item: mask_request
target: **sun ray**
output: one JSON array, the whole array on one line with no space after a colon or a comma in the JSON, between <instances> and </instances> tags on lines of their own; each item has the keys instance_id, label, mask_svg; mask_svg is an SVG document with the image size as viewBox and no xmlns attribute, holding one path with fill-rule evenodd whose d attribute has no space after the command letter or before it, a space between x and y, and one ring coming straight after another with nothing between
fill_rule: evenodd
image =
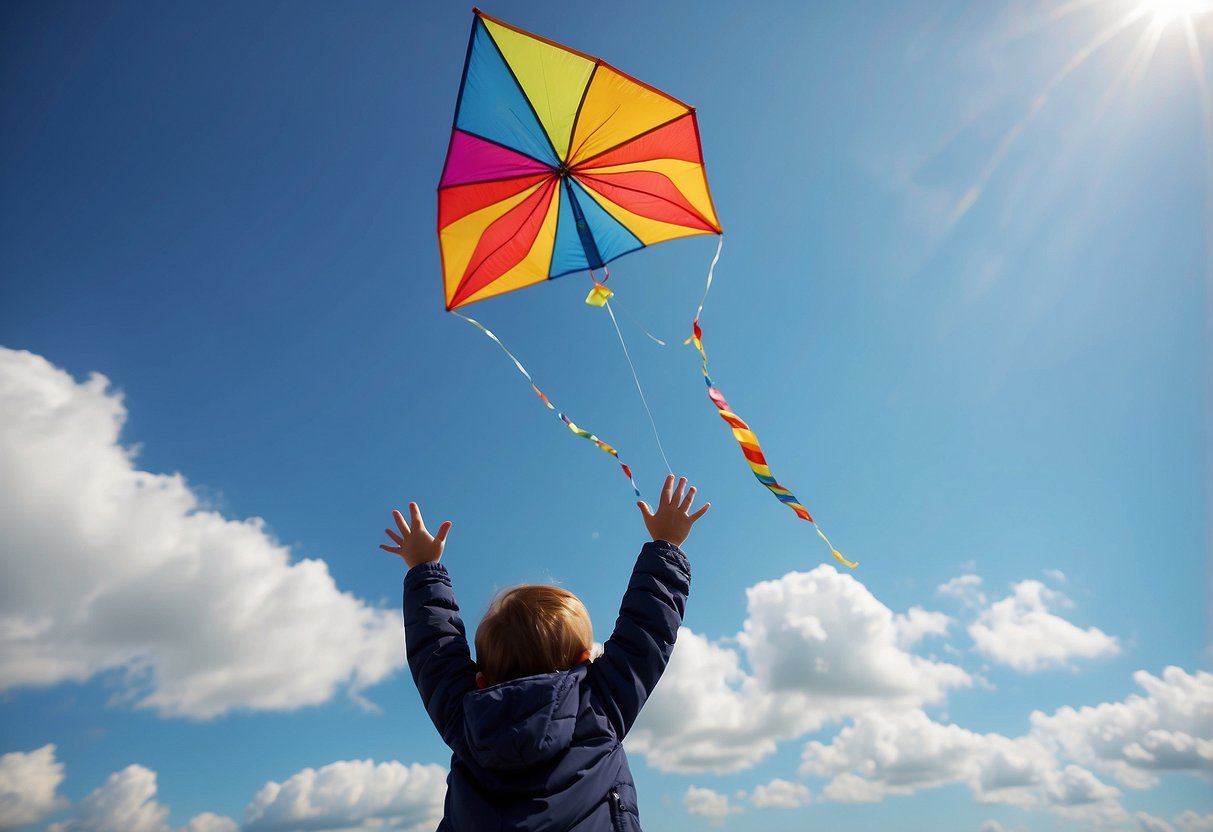
<instances>
[{"instance_id":1,"label":"sun ray","mask_svg":"<svg viewBox=\"0 0 1213 832\"><path fill-rule=\"evenodd\" d=\"M1126 61L1100 98L1095 107L1094 120L1099 121L1107 110L1116 94L1123 88L1134 89L1148 67L1162 35L1164 27L1158 26L1151 22L1142 31Z\"/></svg>"},{"instance_id":2,"label":"sun ray","mask_svg":"<svg viewBox=\"0 0 1213 832\"><path fill-rule=\"evenodd\" d=\"M1075 53L1052 77L1035 97L1026 114L1006 132L989 160L958 202L949 219L947 227L953 228L979 199L982 191L1022 132L1034 119L1047 102L1053 91L1072 73L1101 48L1148 13L1145 8L1139 7L1130 11L1118 20L1108 26Z\"/></svg>"},{"instance_id":3,"label":"sun ray","mask_svg":"<svg viewBox=\"0 0 1213 832\"><path fill-rule=\"evenodd\" d=\"M1205 226L1206 279L1213 283L1213 220L1213 106L1210 102L1210 91L1207 84L1204 63L1193 21L1190 16L1182 20L1190 63L1196 81L1201 110L1201 122L1203 138L1204 166ZM1213 303L1213 294L1209 294L1210 302Z\"/></svg>"}]
</instances>

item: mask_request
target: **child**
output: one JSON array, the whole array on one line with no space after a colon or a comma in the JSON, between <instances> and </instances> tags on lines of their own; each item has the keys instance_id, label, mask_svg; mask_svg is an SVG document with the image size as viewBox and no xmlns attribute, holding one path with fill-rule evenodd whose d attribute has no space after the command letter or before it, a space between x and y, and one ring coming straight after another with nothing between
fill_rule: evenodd
<instances>
[{"instance_id":1,"label":"child","mask_svg":"<svg viewBox=\"0 0 1213 832\"><path fill-rule=\"evenodd\" d=\"M576 830L580 832L640 830L635 787L621 743L669 661L689 591L689 563L679 547L711 503L689 514L696 489L668 476L655 514L643 501L638 503L652 540L640 551L615 627L598 660L588 662L593 635L585 608L573 594L555 587L522 586L501 594L490 607L476 633L477 662L472 661L447 569L439 562L451 523L444 522L434 537L426 530L417 504L410 503L411 526L397 510L393 514L398 531L384 530L397 545L380 547L403 558L409 569L404 582L404 616L408 662L428 714L453 753L440 832L487 832L491 830Z\"/></svg>"}]
</instances>

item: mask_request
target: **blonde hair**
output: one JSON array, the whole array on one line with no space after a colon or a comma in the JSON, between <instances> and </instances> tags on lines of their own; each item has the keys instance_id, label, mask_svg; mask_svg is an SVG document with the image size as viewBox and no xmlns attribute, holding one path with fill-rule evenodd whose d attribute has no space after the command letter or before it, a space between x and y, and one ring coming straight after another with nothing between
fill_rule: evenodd
<instances>
[{"instance_id":1,"label":"blonde hair","mask_svg":"<svg viewBox=\"0 0 1213 832\"><path fill-rule=\"evenodd\" d=\"M559 587L544 585L521 585L501 592L493 600L477 628L475 642L478 668L490 685L528 676L569 669L578 661L584 651L592 649L593 637L589 614L580 599L572 593Z\"/></svg>"}]
</instances>

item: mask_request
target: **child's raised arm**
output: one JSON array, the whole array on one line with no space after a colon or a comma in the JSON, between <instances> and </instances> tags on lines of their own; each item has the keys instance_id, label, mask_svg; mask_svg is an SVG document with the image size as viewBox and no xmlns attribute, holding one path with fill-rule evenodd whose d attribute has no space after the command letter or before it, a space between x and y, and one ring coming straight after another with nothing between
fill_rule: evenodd
<instances>
[{"instance_id":1,"label":"child's raised arm","mask_svg":"<svg viewBox=\"0 0 1213 832\"><path fill-rule=\"evenodd\" d=\"M434 537L426 530L418 504L410 503L411 526L399 510L392 513L398 531L384 530L396 545L381 544L380 549L402 557L409 569L404 582L404 616L406 647L410 669L426 710L446 743L453 748L463 740L461 716L463 695L475 688L475 665L471 659L465 629L446 568L439 562L451 523L444 522Z\"/></svg>"},{"instance_id":2,"label":"child's raised arm","mask_svg":"<svg viewBox=\"0 0 1213 832\"><path fill-rule=\"evenodd\" d=\"M668 664L682 619L689 590L690 576L689 562L679 546L686 538L695 522L703 516L710 504L706 504L693 514L689 513L695 492L693 486L684 496L685 478L676 485L672 474L665 482L656 512L651 511L642 501L639 505L653 542L646 544L638 558L622 602L614 631L605 644L603 654L592 666L590 680L603 692L605 712L618 738L626 735Z\"/></svg>"}]
</instances>

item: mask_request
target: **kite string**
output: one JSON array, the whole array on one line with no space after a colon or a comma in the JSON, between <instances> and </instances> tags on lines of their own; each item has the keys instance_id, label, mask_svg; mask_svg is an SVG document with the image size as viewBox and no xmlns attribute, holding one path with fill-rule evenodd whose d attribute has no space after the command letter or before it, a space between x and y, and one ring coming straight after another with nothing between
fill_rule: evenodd
<instances>
[{"instance_id":1,"label":"kite string","mask_svg":"<svg viewBox=\"0 0 1213 832\"><path fill-rule=\"evenodd\" d=\"M790 490L780 484L773 476L756 435L744 420L734 413L722 393L715 385L708 372L708 362L703 340L703 332L699 320L712 281L714 269L718 261L723 243L722 235L709 270L704 294L693 322L693 334L685 343L693 343L702 358L702 372L707 385L709 398L718 410L721 417L730 427L754 476L779 500L790 508L799 518L812 524L818 536L829 548L832 554L838 561L851 568L856 568L859 564L846 559L830 542L806 508Z\"/></svg>"},{"instance_id":2,"label":"kite string","mask_svg":"<svg viewBox=\"0 0 1213 832\"><path fill-rule=\"evenodd\" d=\"M665 347L667 343L650 332L637 320L635 316L630 313L625 305L619 304L621 314L623 315L637 328L647 337L657 345Z\"/></svg>"},{"instance_id":3,"label":"kite string","mask_svg":"<svg viewBox=\"0 0 1213 832\"><path fill-rule=\"evenodd\" d=\"M576 435L591 442L614 458L628 478L637 497L642 497L636 484L630 467L623 462L615 448L606 443L593 434L579 427L553 405L546 395L537 387L531 375L519 360L501 341L496 335L479 322L454 310L449 310L453 314L479 329L501 349L530 384L533 390L547 408L553 411L568 428Z\"/></svg>"},{"instance_id":4,"label":"kite string","mask_svg":"<svg viewBox=\"0 0 1213 832\"><path fill-rule=\"evenodd\" d=\"M655 421L648 404L636 371L609 300L604 304L610 316L626 359L633 375L634 381L650 423L659 450L667 468L668 473L673 474L672 468L667 457L662 444Z\"/></svg>"}]
</instances>

